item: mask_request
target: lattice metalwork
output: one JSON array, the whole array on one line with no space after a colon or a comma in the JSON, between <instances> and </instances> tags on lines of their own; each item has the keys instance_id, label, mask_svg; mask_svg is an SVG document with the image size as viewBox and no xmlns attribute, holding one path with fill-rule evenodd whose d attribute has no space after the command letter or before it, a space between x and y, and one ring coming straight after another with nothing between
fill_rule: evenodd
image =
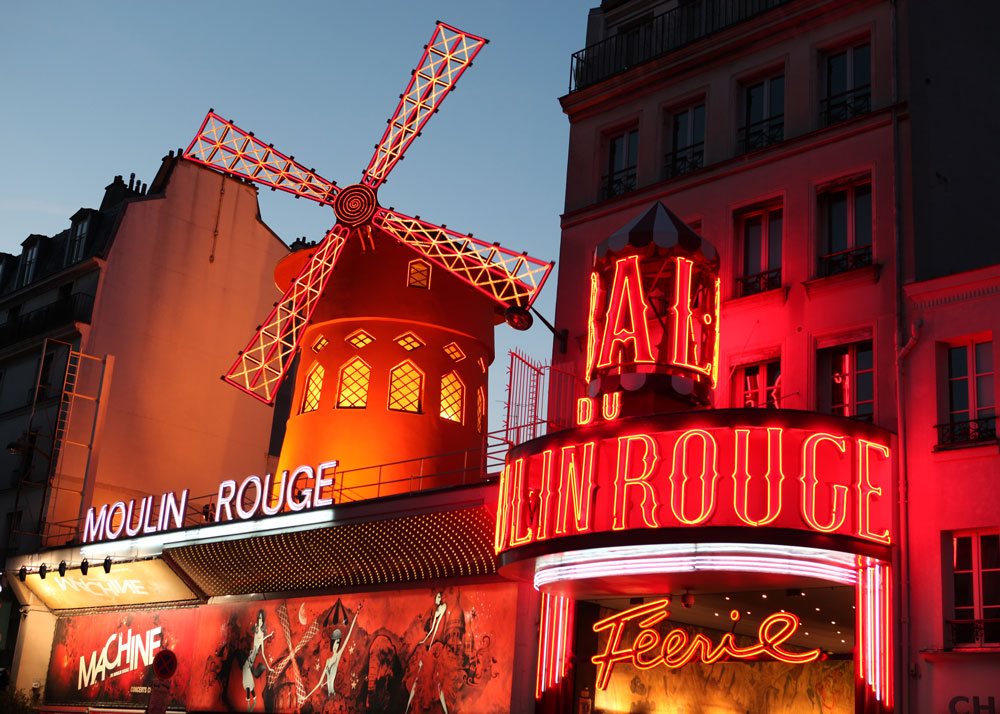
<instances>
[{"instance_id":1,"label":"lattice metalwork","mask_svg":"<svg viewBox=\"0 0 1000 714\"><path fill-rule=\"evenodd\" d=\"M347 342L356 348L361 349L372 343L374 341L374 337L369 333L363 329L359 329L345 338Z\"/></svg>"},{"instance_id":2,"label":"lattice metalwork","mask_svg":"<svg viewBox=\"0 0 1000 714\"><path fill-rule=\"evenodd\" d=\"M421 260L413 260L408 265L408 287L430 289L431 266L428 262Z\"/></svg>"},{"instance_id":3,"label":"lattice metalwork","mask_svg":"<svg viewBox=\"0 0 1000 714\"><path fill-rule=\"evenodd\" d=\"M359 357L355 357L344 365L341 369L339 382L337 404L337 408L366 408L371 372L371 367Z\"/></svg>"},{"instance_id":4,"label":"lattice metalwork","mask_svg":"<svg viewBox=\"0 0 1000 714\"><path fill-rule=\"evenodd\" d=\"M533 302L551 270L552 265L396 212L380 208L376 191L487 41L439 22L359 183L341 188L279 152L210 110L184 156L209 167L334 207L338 223L311 252L309 260L224 378L229 382L265 402L272 403L278 386L290 367L305 328L326 285L345 241L354 233L379 228L506 307L514 304L525 306Z\"/></svg>"},{"instance_id":5,"label":"lattice metalwork","mask_svg":"<svg viewBox=\"0 0 1000 714\"><path fill-rule=\"evenodd\" d=\"M417 349L421 347L425 344L422 340L413 333L409 331L397 337L393 340L404 349L409 352Z\"/></svg>"},{"instance_id":6,"label":"lattice metalwork","mask_svg":"<svg viewBox=\"0 0 1000 714\"><path fill-rule=\"evenodd\" d=\"M450 342L443 347L443 350L448 357L457 362L463 360L466 356L459 346L456 342Z\"/></svg>"},{"instance_id":7,"label":"lattice metalwork","mask_svg":"<svg viewBox=\"0 0 1000 714\"><path fill-rule=\"evenodd\" d=\"M424 375L411 361L405 361L392 369L390 373L388 408L392 410L415 413L421 412L421 398Z\"/></svg>"},{"instance_id":8,"label":"lattice metalwork","mask_svg":"<svg viewBox=\"0 0 1000 714\"><path fill-rule=\"evenodd\" d=\"M314 352L318 353L328 345L328 340L321 335L317 339L313 344L312 348Z\"/></svg>"},{"instance_id":9,"label":"lattice metalwork","mask_svg":"<svg viewBox=\"0 0 1000 714\"><path fill-rule=\"evenodd\" d=\"M465 385L455 372L449 372L442 377L441 384L440 414L441 418L461 424L464 422L464 407Z\"/></svg>"},{"instance_id":10,"label":"lattice metalwork","mask_svg":"<svg viewBox=\"0 0 1000 714\"><path fill-rule=\"evenodd\" d=\"M308 376L303 395L300 413L304 413L317 410L319 405L323 384L325 371L322 365L316 364Z\"/></svg>"}]
</instances>

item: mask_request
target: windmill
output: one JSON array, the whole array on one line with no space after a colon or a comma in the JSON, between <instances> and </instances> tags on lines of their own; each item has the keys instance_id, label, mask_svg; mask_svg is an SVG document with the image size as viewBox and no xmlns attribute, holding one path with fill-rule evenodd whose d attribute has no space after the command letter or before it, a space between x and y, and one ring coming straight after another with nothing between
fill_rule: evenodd
<instances>
[{"instance_id":1,"label":"windmill","mask_svg":"<svg viewBox=\"0 0 1000 714\"><path fill-rule=\"evenodd\" d=\"M312 250L294 253L279 264L274 275L284 293L223 379L265 403L272 403L297 354L302 355L277 472L336 458L343 469L393 461L406 462L432 453L465 452L458 463L447 467L466 473L477 460L467 455L481 447L485 417L486 365L493 359L493 326L504 309L529 309L549 274L553 265L380 205L377 192L487 40L438 22L359 183L341 188L210 110L184 156L219 171L331 206L337 223ZM423 462L399 467L411 490L414 470L423 478L432 468ZM361 498L364 475L353 479L338 479L338 488L355 488L343 498ZM397 274L416 265L418 281L404 288ZM379 469L379 483L392 478ZM333 273L335 289L326 290ZM336 374L335 390L328 389Z\"/></svg>"},{"instance_id":2,"label":"windmill","mask_svg":"<svg viewBox=\"0 0 1000 714\"><path fill-rule=\"evenodd\" d=\"M337 222L312 252L309 259L223 379L266 403L273 403L278 385L287 373L314 310L348 239L368 235L373 228L384 232L493 299L498 305L527 307L534 301L553 265L502 248L381 206L377 191L487 41L440 22L434 32L359 183L342 188L300 164L210 110L184 157L218 170L333 207Z\"/></svg>"}]
</instances>

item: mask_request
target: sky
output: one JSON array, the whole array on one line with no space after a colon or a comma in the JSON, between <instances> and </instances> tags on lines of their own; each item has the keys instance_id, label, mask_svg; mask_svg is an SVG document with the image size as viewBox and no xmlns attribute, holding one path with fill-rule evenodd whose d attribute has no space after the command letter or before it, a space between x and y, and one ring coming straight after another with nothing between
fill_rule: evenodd
<instances>
[{"instance_id":1,"label":"sky","mask_svg":"<svg viewBox=\"0 0 1000 714\"><path fill-rule=\"evenodd\" d=\"M599 0L330 0L323 2L202 1L46 2L0 1L0 134L6 138L0 182L0 251L20 254L20 244L31 232L50 236L69 227L69 217L81 207L99 207L104 187L118 174L150 182L166 152L188 146L209 107L342 187L358 181L438 20L490 40L380 190L380 203L544 260L557 261L567 159L568 123L557 98L567 93L571 54L584 46L588 10ZM333 211L266 189L258 194L262 219L288 244L299 236L320 240L334 223ZM496 327L496 355L490 379L490 429L502 428L508 350L515 346L536 359L549 361L552 335L537 320L528 333L516 333L505 325ZM555 272L535 306L552 321L556 289Z\"/></svg>"}]
</instances>

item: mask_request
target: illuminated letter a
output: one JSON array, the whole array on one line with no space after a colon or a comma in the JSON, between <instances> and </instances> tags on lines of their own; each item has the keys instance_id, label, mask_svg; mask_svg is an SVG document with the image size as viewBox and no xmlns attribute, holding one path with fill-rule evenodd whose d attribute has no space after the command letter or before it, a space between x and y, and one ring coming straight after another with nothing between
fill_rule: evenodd
<instances>
[{"instance_id":1,"label":"illuminated letter a","mask_svg":"<svg viewBox=\"0 0 1000 714\"><path fill-rule=\"evenodd\" d=\"M620 259L616 263L613 286L610 292L597 366L603 369L612 365L615 348L631 342L634 350L634 362L643 363L654 363L646 317L647 310L652 312L647 303L643 291L638 255Z\"/></svg>"}]
</instances>

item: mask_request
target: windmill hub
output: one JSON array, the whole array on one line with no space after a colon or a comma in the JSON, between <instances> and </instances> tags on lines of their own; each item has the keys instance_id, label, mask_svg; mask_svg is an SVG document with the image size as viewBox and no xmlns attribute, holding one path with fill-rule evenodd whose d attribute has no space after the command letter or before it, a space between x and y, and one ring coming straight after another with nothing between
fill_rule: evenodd
<instances>
[{"instance_id":1,"label":"windmill hub","mask_svg":"<svg viewBox=\"0 0 1000 714\"><path fill-rule=\"evenodd\" d=\"M348 226L354 227L366 224L371 220L378 208L377 196L375 190L366 184L355 184L341 189L337 194L334 206L334 210L339 221Z\"/></svg>"}]
</instances>

